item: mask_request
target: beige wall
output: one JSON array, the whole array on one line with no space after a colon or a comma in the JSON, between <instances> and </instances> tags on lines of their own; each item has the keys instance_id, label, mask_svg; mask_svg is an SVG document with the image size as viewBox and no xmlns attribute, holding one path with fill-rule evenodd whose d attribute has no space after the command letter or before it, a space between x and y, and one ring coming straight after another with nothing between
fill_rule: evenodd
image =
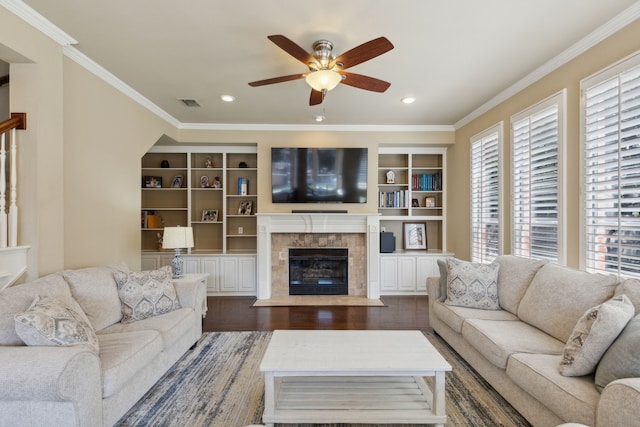
<instances>
[{"instance_id":1,"label":"beige wall","mask_svg":"<svg viewBox=\"0 0 640 427\"><path fill-rule=\"evenodd\" d=\"M505 246L505 253L511 253L509 199L510 117L532 105L566 88L567 89L566 168L567 265L578 268L580 264L579 255L580 231L580 95L579 90L580 80L635 52L640 50L640 20L638 20L560 68L456 131L456 143L448 152L448 247L460 258L469 259L470 255L469 157L470 153L469 141L472 136L502 121L504 122L504 150L503 173L506 195L504 218Z\"/></svg>"}]
</instances>

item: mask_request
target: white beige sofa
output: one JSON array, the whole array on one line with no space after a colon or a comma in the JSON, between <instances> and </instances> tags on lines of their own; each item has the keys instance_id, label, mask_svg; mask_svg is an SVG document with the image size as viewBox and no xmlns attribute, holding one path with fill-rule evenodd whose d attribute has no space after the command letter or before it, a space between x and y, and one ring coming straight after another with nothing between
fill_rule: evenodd
<instances>
[{"instance_id":1,"label":"white beige sofa","mask_svg":"<svg viewBox=\"0 0 640 427\"><path fill-rule=\"evenodd\" d=\"M608 384L601 393L595 388L595 374L579 376L562 376L559 370L564 347L577 322L587 310L623 293L631 300L636 317L640 309L640 281L633 279L621 281L615 276L592 274L544 262L506 255L498 257L499 270L497 283L498 287L499 310L490 310L447 305L444 301L446 297L446 282L437 277L427 278L430 325L517 410L535 426L556 426L563 423L579 423L591 426L623 426L640 425L640 377L618 379Z\"/></svg>"},{"instance_id":2,"label":"white beige sofa","mask_svg":"<svg viewBox=\"0 0 640 427\"><path fill-rule=\"evenodd\" d=\"M127 323L121 323L122 315L121 304L113 271L126 270L126 265L71 270L50 275L29 283L19 285L0 291L0 426L14 427L33 426L113 426L179 358L198 341L202 333L202 318L206 305L206 291L200 282L173 283L181 307L166 313ZM53 298L76 310L83 311L96 334L99 344L98 355L82 346L26 346L16 333L14 315L27 309L36 296Z\"/></svg>"}]
</instances>

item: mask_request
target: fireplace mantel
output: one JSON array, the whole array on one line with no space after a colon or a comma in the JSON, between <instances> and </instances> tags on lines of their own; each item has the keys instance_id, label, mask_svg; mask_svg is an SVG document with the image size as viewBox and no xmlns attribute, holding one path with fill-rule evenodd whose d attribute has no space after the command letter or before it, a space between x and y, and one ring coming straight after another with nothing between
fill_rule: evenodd
<instances>
[{"instance_id":1,"label":"fireplace mantel","mask_svg":"<svg viewBox=\"0 0 640 427\"><path fill-rule=\"evenodd\" d=\"M257 214L257 272L258 276L257 299L267 299L271 298L272 253L271 234L276 233L365 233L367 249L367 298L376 299L380 297L379 270L379 214L314 213L274 213L272 214Z\"/></svg>"}]
</instances>

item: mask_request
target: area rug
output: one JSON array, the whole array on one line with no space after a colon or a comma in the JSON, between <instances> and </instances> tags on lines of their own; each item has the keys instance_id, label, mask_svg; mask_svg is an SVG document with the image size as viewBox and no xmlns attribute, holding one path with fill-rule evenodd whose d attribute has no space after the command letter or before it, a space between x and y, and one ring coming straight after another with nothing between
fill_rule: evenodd
<instances>
[{"instance_id":1,"label":"area rug","mask_svg":"<svg viewBox=\"0 0 640 427\"><path fill-rule=\"evenodd\" d=\"M256 300L252 306L255 307L267 307L290 306L380 306L382 307L387 306L379 299L369 299L365 297L347 296L334 296L314 295L312 296L291 296L273 297L268 299Z\"/></svg>"},{"instance_id":2,"label":"area rug","mask_svg":"<svg viewBox=\"0 0 640 427\"><path fill-rule=\"evenodd\" d=\"M195 349L186 353L130 411L116 425L120 427L130 426L197 427L240 427L251 424L260 424L264 405L264 387L263 376L259 369L260 362L271 336L271 332L214 332L205 333ZM446 404L449 426L505 426L503 427L531 425L496 392L445 343L435 335L425 331L427 337L454 368L446 376ZM315 424L275 424L284 427L311 427ZM327 424L322 427L346 427L346 424ZM367 427L371 425L359 424L350 426ZM404 427L417 426L404 424ZM376 424L376 426L392 426Z\"/></svg>"}]
</instances>

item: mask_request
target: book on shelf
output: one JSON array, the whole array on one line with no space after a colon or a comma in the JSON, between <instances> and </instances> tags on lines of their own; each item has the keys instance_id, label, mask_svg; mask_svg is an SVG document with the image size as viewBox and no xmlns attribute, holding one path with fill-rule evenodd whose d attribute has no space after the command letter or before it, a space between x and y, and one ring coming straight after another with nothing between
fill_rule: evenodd
<instances>
[{"instance_id":1,"label":"book on shelf","mask_svg":"<svg viewBox=\"0 0 640 427\"><path fill-rule=\"evenodd\" d=\"M248 193L248 179L239 176L238 181L238 195L247 195Z\"/></svg>"},{"instance_id":2,"label":"book on shelf","mask_svg":"<svg viewBox=\"0 0 640 427\"><path fill-rule=\"evenodd\" d=\"M378 207L383 208L408 208L410 200L409 199L408 190L400 190L398 191L387 192L381 191L379 193L379 200Z\"/></svg>"},{"instance_id":3,"label":"book on shelf","mask_svg":"<svg viewBox=\"0 0 640 427\"><path fill-rule=\"evenodd\" d=\"M442 173L436 173L432 174L412 174L412 191L442 191Z\"/></svg>"}]
</instances>

